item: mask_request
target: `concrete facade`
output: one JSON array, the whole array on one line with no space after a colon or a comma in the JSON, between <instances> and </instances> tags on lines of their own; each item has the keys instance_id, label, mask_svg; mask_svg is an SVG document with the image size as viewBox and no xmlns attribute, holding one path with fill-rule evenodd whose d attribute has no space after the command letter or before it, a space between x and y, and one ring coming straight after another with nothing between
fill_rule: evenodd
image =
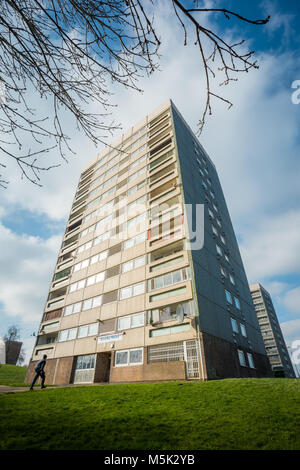
<instances>
[{"instance_id":1,"label":"concrete facade","mask_svg":"<svg viewBox=\"0 0 300 470\"><path fill-rule=\"evenodd\" d=\"M269 366L238 247L215 167L171 101L169 100L126 133L87 165L80 177L54 273L28 375L30 382L34 363L47 353L49 366L48 383L77 383L170 380L202 380L230 377L267 376ZM185 204L203 204L204 218L197 221L199 230L204 233L204 246L195 250L191 249L192 217ZM239 325L237 333L232 330L231 318L243 326L244 336ZM229 261L221 259L216 249L217 242ZM227 303L226 290L230 293L232 303ZM221 266L228 275L223 277Z\"/></svg>"}]
</instances>

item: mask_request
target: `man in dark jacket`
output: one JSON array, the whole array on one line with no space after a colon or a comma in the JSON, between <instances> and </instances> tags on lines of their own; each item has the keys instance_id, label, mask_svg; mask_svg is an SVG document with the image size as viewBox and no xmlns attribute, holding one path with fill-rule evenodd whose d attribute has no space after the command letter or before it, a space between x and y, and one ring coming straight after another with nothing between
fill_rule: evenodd
<instances>
[{"instance_id":1,"label":"man in dark jacket","mask_svg":"<svg viewBox=\"0 0 300 470\"><path fill-rule=\"evenodd\" d=\"M45 375L44 368L46 363L47 355L43 355L43 359L39 361L35 367L35 371L36 373L31 384L30 389L31 390L33 390L34 385L38 378L41 377L41 389L46 388L44 384L45 380Z\"/></svg>"}]
</instances>

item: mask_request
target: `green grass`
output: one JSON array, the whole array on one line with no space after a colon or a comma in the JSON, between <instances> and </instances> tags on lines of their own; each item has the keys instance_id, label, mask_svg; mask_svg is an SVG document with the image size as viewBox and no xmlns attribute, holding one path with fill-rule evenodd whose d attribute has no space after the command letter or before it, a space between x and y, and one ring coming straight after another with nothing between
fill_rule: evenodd
<instances>
[{"instance_id":1,"label":"green grass","mask_svg":"<svg viewBox=\"0 0 300 470\"><path fill-rule=\"evenodd\" d=\"M177 382L146 384L131 384L66 388L0 395L0 449L16 450L21 449L90 450L94 449L115 450L131 450L136 449L155 450L236 449L300 449L300 381L289 379L229 379L204 383L196 382Z\"/></svg>"},{"instance_id":2,"label":"green grass","mask_svg":"<svg viewBox=\"0 0 300 470\"><path fill-rule=\"evenodd\" d=\"M19 386L28 386L24 382L27 371L27 367L16 366L14 365L3 364L0 368L0 385L6 385L18 387Z\"/></svg>"}]
</instances>

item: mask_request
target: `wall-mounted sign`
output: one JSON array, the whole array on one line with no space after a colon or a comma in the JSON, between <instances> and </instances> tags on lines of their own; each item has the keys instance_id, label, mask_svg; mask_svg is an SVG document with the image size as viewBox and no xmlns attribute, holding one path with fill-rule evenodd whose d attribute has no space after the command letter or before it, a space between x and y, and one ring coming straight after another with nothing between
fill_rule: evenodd
<instances>
[{"instance_id":1,"label":"wall-mounted sign","mask_svg":"<svg viewBox=\"0 0 300 470\"><path fill-rule=\"evenodd\" d=\"M123 333L119 333L121 334L117 334L102 336L98 337L98 343L111 342L118 341L122 339L123 335Z\"/></svg>"}]
</instances>

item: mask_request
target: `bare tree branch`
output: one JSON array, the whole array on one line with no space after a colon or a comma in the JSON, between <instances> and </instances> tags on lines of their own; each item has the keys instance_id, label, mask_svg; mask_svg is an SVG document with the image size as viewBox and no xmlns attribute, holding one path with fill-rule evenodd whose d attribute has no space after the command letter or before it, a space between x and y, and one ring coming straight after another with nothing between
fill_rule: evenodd
<instances>
[{"instance_id":1,"label":"bare tree branch","mask_svg":"<svg viewBox=\"0 0 300 470\"><path fill-rule=\"evenodd\" d=\"M161 41L153 27L154 0L93 0L1 0L0 7L0 166L7 171L7 161L14 161L20 171L22 177L34 184L41 186L40 174L59 165L40 164L40 159L57 149L60 157L66 160L73 151L66 130L65 116L67 111L81 131L96 145L105 142L105 137L121 126L110 120L113 107L110 86L115 83L140 92L138 84L141 76L151 74L158 69L158 51ZM198 8L198 2L194 0L195 8L188 8L190 1L168 0L183 30L185 46L188 39L188 25L195 31L195 44L199 46L200 60L206 76L206 103L198 128L201 133L207 115L212 113L211 98L216 98L231 106L231 102L211 89L211 83L216 77L216 63L221 64L217 70L225 75L221 86L237 80L236 74L258 68L257 62L252 59L253 51L245 53L241 47L245 41L230 45L214 31L203 26L200 20L206 12L222 14L228 19L232 18L255 25L265 25L270 17L262 20L251 20L238 13L226 9ZM45 111L32 105L32 90L40 99L40 104L48 104ZM6 178L0 174L0 187L6 188L8 183ZM211 44L212 50L206 53L206 45ZM89 111L97 106L101 113Z\"/></svg>"}]
</instances>

